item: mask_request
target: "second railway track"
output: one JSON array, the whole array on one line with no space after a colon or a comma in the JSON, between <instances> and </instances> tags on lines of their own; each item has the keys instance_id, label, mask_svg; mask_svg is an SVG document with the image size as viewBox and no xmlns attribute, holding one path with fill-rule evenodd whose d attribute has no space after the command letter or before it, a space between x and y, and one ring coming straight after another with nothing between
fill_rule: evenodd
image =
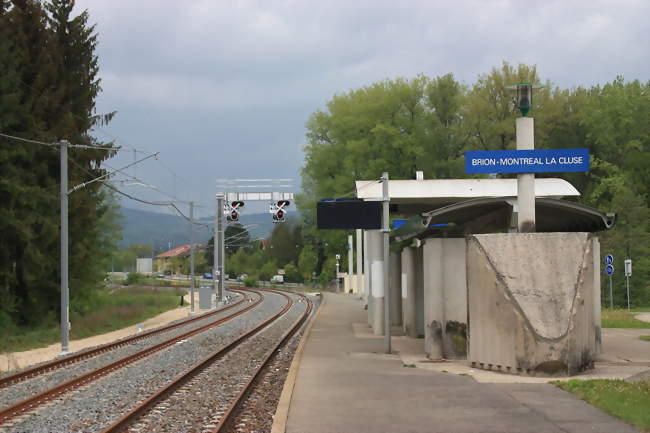
<instances>
[{"instance_id":1,"label":"second railway track","mask_svg":"<svg viewBox=\"0 0 650 433\"><path fill-rule=\"evenodd\" d=\"M254 300L246 294L242 300L210 313L154 330L144 335L139 334L133 337L103 346L91 351L93 356L75 357L74 362L66 358L60 363L56 360L31 370L28 376L22 376L0 390L0 427L12 419L35 408L117 370L169 347L179 342L227 322L251 310L264 300L262 293L252 292L258 298ZM228 311L238 306L243 307L232 312ZM12 380L15 375L8 375L7 379ZM143 343L144 339L149 339L149 344ZM183 329L187 324L190 329Z\"/></svg>"},{"instance_id":2,"label":"second railway track","mask_svg":"<svg viewBox=\"0 0 650 433\"><path fill-rule=\"evenodd\" d=\"M49 401L54 402L35 409L28 406L12 415L13 419L0 426L0 432L43 432L102 431L136 408L138 402L145 401L154 395L150 390L163 389L183 374L221 349L222 354L217 356L221 365L221 377L245 377L252 364L257 365L270 352L256 353L255 346L268 348L272 339L276 345L280 338L279 332L288 338L289 322L298 325L297 311L302 310L301 324L312 307L303 295L290 295L266 290L259 291L267 294L265 302L243 314L236 321L230 321L218 327L211 327L210 331L181 338L167 348L122 368L113 370L87 384L81 379L75 390L69 390L62 400L53 394L39 404ZM154 397L145 409L136 410L136 416L117 429L108 431L125 431L125 425L133 425L133 419L137 418L159 403L158 397ZM175 389L196 381L197 374L193 374L180 385L173 385L161 395L176 395ZM180 430L140 429L129 427L130 431L191 431L184 428ZM213 370L212 361L207 361L201 370ZM239 360L226 367L228 356ZM244 341L249 341L247 349L241 349ZM238 374L237 365L245 369ZM154 415L161 410L157 408L151 411ZM198 380L207 386L207 380Z\"/></svg>"}]
</instances>

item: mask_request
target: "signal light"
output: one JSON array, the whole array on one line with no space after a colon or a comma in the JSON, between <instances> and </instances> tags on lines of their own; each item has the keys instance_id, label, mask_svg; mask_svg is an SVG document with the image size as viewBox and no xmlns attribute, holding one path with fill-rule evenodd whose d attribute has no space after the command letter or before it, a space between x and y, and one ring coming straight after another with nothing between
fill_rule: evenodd
<instances>
[{"instance_id":1,"label":"signal light","mask_svg":"<svg viewBox=\"0 0 650 433\"><path fill-rule=\"evenodd\" d=\"M239 215L239 209L245 206L243 201L234 201L229 204L225 205L226 209L224 209L226 216L226 220L229 222L235 222L239 221Z\"/></svg>"},{"instance_id":2,"label":"signal light","mask_svg":"<svg viewBox=\"0 0 650 433\"><path fill-rule=\"evenodd\" d=\"M280 200L275 203L272 203L270 207L270 213L272 213L272 218L274 223L279 222L285 222L285 217L286 209L291 203L287 200Z\"/></svg>"}]
</instances>

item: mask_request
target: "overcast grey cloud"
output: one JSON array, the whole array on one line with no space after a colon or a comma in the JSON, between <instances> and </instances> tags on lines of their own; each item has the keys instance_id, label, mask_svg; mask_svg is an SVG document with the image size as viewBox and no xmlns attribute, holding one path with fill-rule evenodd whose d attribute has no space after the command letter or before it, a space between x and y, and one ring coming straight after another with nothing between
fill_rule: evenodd
<instances>
[{"instance_id":1,"label":"overcast grey cloud","mask_svg":"<svg viewBox=\"0 0 650 433\"><path fill-rule=\"evenodd\" d=\"M98 100L98 111L119 111L113 122L96 134L103 139L107 133L120 138L118 142L160 152L163 163L177 174L175 183L170 171L156 163L147 163L137 169L136 174L157 185L184 198L209 203L215 191L216 177L293 177L299 183L306 120L312 112L323 107L332 96L385 78L412 77L420 73L431 77L451 72L467 85L502 62L537 64L541 77L563 87L587 86L610 81L620 74L627 79L650 79L650 37L647 31L650 2L646 0L588 1L281 1L116 1L80 0L76 8L88 10L99 34L99 54L103 92ZM126 154L113 163L119 164L134 158ZM141 189L140 194L152 198L152 194Z\"/></svg>"}]
</instances>

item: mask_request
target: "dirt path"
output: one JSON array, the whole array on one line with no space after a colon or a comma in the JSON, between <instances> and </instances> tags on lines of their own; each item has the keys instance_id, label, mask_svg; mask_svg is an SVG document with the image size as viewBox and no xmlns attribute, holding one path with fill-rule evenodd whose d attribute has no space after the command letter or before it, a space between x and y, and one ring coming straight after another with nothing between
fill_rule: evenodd
<instances>
[{"instance_id":1,"label":"dirt path","mask_svg":"<svg viewBox=\"0 0 650 433\"><path fill-rule=\"evenodd\" d=\"M0 372L23 368L38 363L50 360L59 355L61 351L61 346L59 342L46 347L11 353L4 353L0 354ZM130 326L125 328L102 334L78 340L74 340L70 341L70 350L73 352L87 348L111 342L121 338L127 337L139 331L135 326ZM167 311L142 322L142 331L157 327L173 321L187 317L189 314L189 304L190 300L189 295L184 295L186 306Z\"/></svg>"},{"instance_id":2,"label":"dirt path","mask_svg":"<svg viewBox=\"0 0 650 433\"><path fill-rule=\"evenodd\" d=\"M643 312L641 313L636 313L634 317L638 320L646 322L650 322L650 312Z\"/></svg>"}]
</instances>

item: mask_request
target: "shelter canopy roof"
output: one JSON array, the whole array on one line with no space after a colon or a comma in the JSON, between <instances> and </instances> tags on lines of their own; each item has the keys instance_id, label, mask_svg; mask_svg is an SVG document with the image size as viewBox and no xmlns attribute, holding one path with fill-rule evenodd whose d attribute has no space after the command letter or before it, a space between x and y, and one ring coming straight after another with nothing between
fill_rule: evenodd
<instances>
[{"instance_id":1,"label":"shelter canopy roof","mask_svg":"<svg viewBox=\"0 0 650 433\"><path fill-rule=\"evenodd\" d=\"M517 196L517 179L429 179L425 180L389 180L389 194L392 211L407 214L414 214L431 210L470 199L483 198L501 198ZM543 198L560 198L580 195L577 189L564 179L554 178L535 178L535 189L536 197ZM375 180L361 180L355 182L357 197L366 200L382 199L382 186L380 182Z\"/></svg>"}]
</instances>

